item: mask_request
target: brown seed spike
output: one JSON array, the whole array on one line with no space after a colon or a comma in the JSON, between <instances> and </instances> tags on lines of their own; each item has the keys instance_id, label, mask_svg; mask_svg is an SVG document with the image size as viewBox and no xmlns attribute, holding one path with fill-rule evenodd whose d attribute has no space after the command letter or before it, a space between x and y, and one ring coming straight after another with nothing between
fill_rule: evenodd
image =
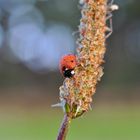
<instances>
[{"instance_id":1,"label":"brown seed spike","mask_svg":"<svg viewBox=\"0 0 140 140\"><path fill-rule=\"evenodd\" d=\"M75 68L75 75L70 79L66 78L64 82L64 84L60 89L60 93L63 93L63 97L61 94L61 101L66 102L64 103L68 106L67 107L66 109L64 106L66 114L72 118L76 118L83 114L83 113L88 111L90 109L90 105L92 101L92 94L93 96L96 90L96 85L101 78L103 74L103 67L100 65L104 62L103 58L106 50L105 45L105 35L106 23L107 1L105 0L83 0L82 3L83 3L83 7L81 11L82 15L80 22L79 28L80 36L78 40L78 46L79 46L77 50L78 55L77 56L78 60L78 64Z\"/></svg>"},{"instance_id":2,"label":"brown seed spike","mask_svg":"<svg viewBox=\"0 0 140 140\"><path fill-rule=\"evenodd\" d=\"M80 34L78 39L77 40L77 46L78 44L77 53L77 64L74 70L75 71L75 75L71 78L66 78L63 84L60 88L60 99L61 103L60 104L58 104L62 106L65 113L64 121L63 121L57 140L65 140L69 124L71 120L81 116L82 115L90 109L91 109L92 96L95 94L98 81L100 81L103 74L103 69L102 64L104 61L104 55L106 51L105 44L106 39L112 32L112 31L108 33L108 35L105 34L107 28L106 23L106 21L112 17L112 13L109 13L119 8L115 5L111 5L113 4L113 0L111 0L110 4L108 4L107 0L79 0L79 1L81 8L81 15L82 15L80 20L79 31ZM112 24L112 18L111 20L110 24L111 22Z\"/></svg>"}]
</instances>

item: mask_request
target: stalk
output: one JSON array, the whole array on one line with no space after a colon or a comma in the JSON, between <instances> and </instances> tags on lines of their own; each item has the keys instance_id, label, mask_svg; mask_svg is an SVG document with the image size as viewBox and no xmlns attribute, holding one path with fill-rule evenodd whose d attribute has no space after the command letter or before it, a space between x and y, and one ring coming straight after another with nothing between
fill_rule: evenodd
<instances>
[{"instance_id":1,"label":"stalk","mask_svg":"<svg viewBox=\"0 0 140 140\"><path fill-rule=\"evenodd\" d=\"M65 140L68 132L69 126L71 122L71 118L65 114L60 128L58 135L57 140Z\"/></svg>"},{"instance_id":2,"label":"stalk","mask_svg":"<svg viewBox=\"0 0 140 140\"><path fill-rule=\"evenodd\" d=\"M96 91L97 84L101 79L103 75L103 69L102 65L104 62L104 56L106 51L105 42L107 37L106 32L110 30L109 29L106 25L106 20L108 20L109 15L110 17L112 16L111 12L118 9L117 5L107 4L107 0L80 0L81 10L81 16L79 28L79 37L77 41L78 49L77 48L77 53L76 55L78 64L75 69L75 75L71 78L65 78L63 84L60 88L60 99L61 103L60 103L65 113L64 120L60 129L59 134L57 140L65 140L69 125L72 119L78 118L86 112L91 108L92 98Z\"/></svg>"}]
</instances>

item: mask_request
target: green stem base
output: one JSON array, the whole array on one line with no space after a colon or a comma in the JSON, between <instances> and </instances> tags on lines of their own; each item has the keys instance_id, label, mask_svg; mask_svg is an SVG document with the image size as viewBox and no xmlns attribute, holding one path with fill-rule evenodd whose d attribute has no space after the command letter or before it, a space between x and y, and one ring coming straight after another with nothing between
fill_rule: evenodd
<instances>
[{"instance_id":1,"label":"green stem base","mask_svg":"<svg viewBox=\"0 0 140 140\"><path fill-rule=\"evenodd\" d=\"M64 116L64 118L61 125L58 135L57 140L66 140L66 134L67 136L69 126L71 122L71 118L69 116L68 117L66 113Z\"/></svg>"}]
</instances>

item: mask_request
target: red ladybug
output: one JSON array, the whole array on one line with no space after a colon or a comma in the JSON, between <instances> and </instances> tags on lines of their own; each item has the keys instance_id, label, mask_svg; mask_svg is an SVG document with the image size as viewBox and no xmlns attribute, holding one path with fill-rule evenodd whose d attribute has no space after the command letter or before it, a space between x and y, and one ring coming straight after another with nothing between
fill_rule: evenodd
<instances>
[{"instance_id":1,"label":"red ladybug","mask_svg":"<svg viewBox=\"0 0 140 140\"><path fill-rule=\"evenodd\" d=\"M59 67L60 69L60 71L64 77L66 77L71 78L75 73L74 72L74 68L75 68L77 64L76 60L76 56L72 54L67 54L69 55L65 55L61 58Z\"/></svg>"}]
</instances>

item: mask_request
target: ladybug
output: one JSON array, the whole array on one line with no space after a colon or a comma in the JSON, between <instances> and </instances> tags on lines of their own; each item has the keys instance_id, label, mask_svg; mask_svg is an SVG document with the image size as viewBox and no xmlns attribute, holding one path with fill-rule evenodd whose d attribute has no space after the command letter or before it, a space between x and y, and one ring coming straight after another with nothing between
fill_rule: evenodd
<instances>
[{"instance_id":1,"label":"ladybug","mask_svg":"<svg viewBox=\"0 0 140 140\"><path fill-rule=\"evenodd\" d=\"M74 73L75 75L74 68L75 68L77 64L76 60L76 56L72 54L69 54L65 55L61 58L59 66L60 71L64 77L70 78L73 77Z\"/></svg>"}]
</instances>

